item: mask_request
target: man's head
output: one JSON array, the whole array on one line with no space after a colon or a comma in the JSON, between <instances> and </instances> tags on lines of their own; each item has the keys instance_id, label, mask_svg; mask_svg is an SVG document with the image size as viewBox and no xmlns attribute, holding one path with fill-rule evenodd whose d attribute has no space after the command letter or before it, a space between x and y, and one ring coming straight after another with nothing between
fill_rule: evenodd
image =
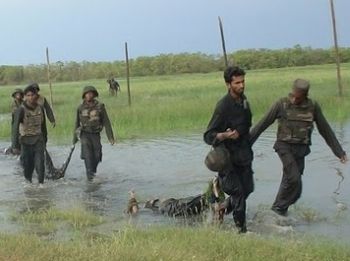
<instances>
[{"instance_id":1,"label":"man's head","mask_svg":"<svg viewBox=\"0 0 350 261\"><path fill-rule=\"evenodd\" d=\"M88 102L93 100L93 99L99 95L95 87L93 86L85 86L82 93L82 99L83 99Z\"/></svg>"},{"instance_id":2,"label":"man's head","mask_svg":"<svg viewBox=\"0 0 350 261\"><path fill-rule=\"evenodd\" d=\"M22 100L24 96L23 90L19 88L15 89L11 96L17 100Z\"/></svg>"},{"instance_id":3,"label":"man's head","mask_svg":"<svg viewBox=\"0 0 350 261\"><path fill-rule=\"evenodd\" d=\"M37 100L37 89L31 85L27 86L24 90L24 94L26 102L30 105L36 104Z\"/></svg>"},{"instance_id":4,"label":"man's head","mask_svg":"<svg viewBox=\"0 0 350 261\"><path fill-rule=\"evenodd\" d=\"M244 93L245 83L245 71L242 69L236 66L228 66L224 72L224 77L226 85L231 95L236 96L234 97L239 97Z\"/></svg>"},{"instance_id":5,"label":"man's head","mask_svg":"<svg viewBox=\"0 0 350 261\"><path fill-rule=\"evenodd\" d=\"M307 98L310 85L309 81L302 79L297 79L293 82L292 91L289 96L290 96L291 103L296 105L300 104Z\"/></svg>"}]
</instances>

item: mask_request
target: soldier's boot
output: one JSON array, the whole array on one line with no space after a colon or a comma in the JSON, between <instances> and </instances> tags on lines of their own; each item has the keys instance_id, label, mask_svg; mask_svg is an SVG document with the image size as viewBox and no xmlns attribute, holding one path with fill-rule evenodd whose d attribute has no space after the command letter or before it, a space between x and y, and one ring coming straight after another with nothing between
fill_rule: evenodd
<instances>
[{"instance_id":1,"label":"soldier's boot","mask_svg":"<svg viewBox=\"0 0 350 261\"><path fill-rule=\"evenodd\" d=\"M88 181L93 181L94 177L95 177L95 173L93 171L89 169L87 169L86 172L87 177Z\"/></svg>"}]
</instances>

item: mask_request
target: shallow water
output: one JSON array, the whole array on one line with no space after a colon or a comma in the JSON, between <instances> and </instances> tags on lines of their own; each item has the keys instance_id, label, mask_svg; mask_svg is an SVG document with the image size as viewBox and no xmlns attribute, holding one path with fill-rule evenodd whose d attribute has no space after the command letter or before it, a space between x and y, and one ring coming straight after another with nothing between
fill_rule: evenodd
<instances>
[{"instance_id":1,"label":"shallow water","mask_svg":"<svg viewBox=\"0 0 350 261\"><path fill-rule=\"evenodd\" d=\"M70 209L74 207L85 208L105 217L109 222L96 228L98 232L105 233L119 229L130 221L124 213L128 200L128 191L132 189L136 192L137 198L141 203L151 198L185 197L202 193L206 188L208 181L216 174L206 169L203 160L209 148L202 140L202 135L190 135L183 137L172 137L149 140L130 140L114 146L103 144L103 161L99 166L96 180L91 184L86 181L83 161L80 158L80 149L78 145L67 170L65 178L57 181L46 181L45 188L39 189L35 186L25 187L22 171L16 158L0 154L1 169L0 174L0 231L11 232L23 231L21 225L11 220L11 216L25 211L51 207L62 209ZM350 206L350 194L349 163L344 165L334 156L316 130L313 136L312 152L306 159L306 165L303 181L303 194L296 206L291 208L288 219L277 220L274 215L267 210L272 202L278 189L281 176L281 163L272 148L275 137L275 130L271 127L260 138L254 146L255 158L254 162L255 190L248 200L248 223L251 230L263 233L276 230L274 226L266 226L266 223L283 223L294 231L314 235L318 235L349 240L350 230L349 209L342 209ZM146 210L141 210L137 218L132 221L137 226L165 225L180 222L173 219L156 215ZM345 151L349 148L350 138L350 124L344 125L332 125ZM58 147L47 144L56 167L61 165L69 151L69 146ZM340 185L339 194L334 193L340 180L339 171L346 177ZM231 215L225 217L225 223L232 223ZM9 143L0 142L0 147L5 148Z\"/></svg>"}]
</instances>

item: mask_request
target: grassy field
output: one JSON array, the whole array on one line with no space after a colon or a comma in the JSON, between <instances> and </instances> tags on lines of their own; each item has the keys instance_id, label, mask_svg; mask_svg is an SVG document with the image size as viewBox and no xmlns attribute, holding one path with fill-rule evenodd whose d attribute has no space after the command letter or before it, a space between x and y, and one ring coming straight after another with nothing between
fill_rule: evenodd
<instances>
[{"instance_id":1,"label":"grassy field","mask_svg":"<svg viewBox=\"0 0 350 261\"><path fill-rule=\"evenodd\" d=\"M215 104L226 92L225 86L223 81L222 72L206 74L190 74L170 76L158 76L131 78L132 108L128 107L126 83L122 78L120 82L122 91L118 97L109 97L107 83L103 80L94 80L87 82L53 83L53 90L54 110L57 120L57 128L49 128L49 141L55 143L70 143L72 135L76 109L81 100L81 92L83 87L88 84L96 86L100 94L100 101L105 102L114 129L117 133L118 138L122 139L139 137L144 138L162 135L171 135L191 132L202 133L205 129L213 111ZM318 100L322 106L327 117L332 121L345 121L349 119L350 103L347 89L343 98L338 97L335 69L334 65L314 66L276 69L247 71L246 82L246 93L250 101L255 121L261 118L264 113L273 103L277 98L287 95L290 89L291 83L295 78L305 78L311 81L312 88L309 95ZM3 102L0 105L0 139L8 139L10 133L9 114L10 95L13 89L20 86L6 86L0 88L0 97ZM350 64L342 64L343 83L345 88L350 88ZM49 99L49 85L41 84L41 93Z\"/></svg>"},{"instance_id":2,"label":"grassy field","mask_svg":"<svg viewBox=\"0 0 350 261\"><path fill-rule=\"evenodd\" d=\"M109 237L90 234L76 234L75 238L69 241L53 241L46 239L41 239L34 235L0 235L0 260L24 260L28 261L33 260L37 261L42 260L152 260L268 260L345 260L350 260L350 249L344 245L336 245L330 242L304 238L269 239L254 234L238 235L232 231L223 231L217 228L155 228L144 230L127 228L115 233Z\"/></svg>"},{"instance_id":3,"label":"grassy field","mask_svg":"<svg viewBox=\"0 0 350 261\"><path fill-rule=\"evenodd\" d=\"M23 226L25 232L14 235L0 233L0 260L93 260L243 260L350 260L350 251L346 243L342 244L323 239L292 234L288 236L262 236L253 233L241 235L228 226L220 227L206 223L194 227L190 226L147 227L146 229L137 228L129 225L119 230L109 230L108 234L98 234L98 226L102 224L105 228L111 220L107 221L104 217L80 208L61 210L54 208L31 211L13 214L12 220Z\"/></svg>"}]
</instances>

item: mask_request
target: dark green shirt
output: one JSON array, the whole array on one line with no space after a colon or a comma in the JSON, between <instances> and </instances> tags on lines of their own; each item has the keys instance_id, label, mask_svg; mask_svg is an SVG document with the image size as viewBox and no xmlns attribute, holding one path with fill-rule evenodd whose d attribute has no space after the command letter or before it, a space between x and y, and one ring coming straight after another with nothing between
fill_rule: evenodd
<instances>
[{"instance_id":1,"label":"dark green shirt","mask_svg":"<svg viewBox=\"0 0 350 261\"><path fill-rule=\"evenodd\" d=\"M29 144L35 144L38 140L43 139L46 144L47 140L47 134L46 121L44 116L43 119L41 126L41 133L40 135L28 136L21 136L20 138L19 129L20 123L23 123L24 118L25 114L25 110L34 110L35 108L34 109L28 106L26 102L22 102L24 103L16 110L15 115L13 127L12 138L12 148L18 148L20 143ZM35 105L40 107L42 110L43 115L44 115L44 111L40 105Z\"/></svg>"},{"instance_id":2,"label":"dark green shirt","mask_svg":"<svg viewBox=\"0 0 350 261\"><path fill-rule=\"evenodd\" d=\"M89 103L84 102L78 107L76 115L75 130L80 128L82 132L91 133L100 133L104 126L106 133L107 137L109 141L114 140L113 132L109 118L105 108L104 104L96 100L94 100L92 104L87 104ZM73 138L73 144L77 141L76 131Z\"/></svg>"},{"instance_id":3,"label":"dark green shirt","mask_svg":"<svg viewBox=\"0 0 350 261\"><path fill-rule=\"evenodd\" d=\"M314 121L316 125L319 132L333 152L339 159L346 154L345 153L335 135L329 124L323 114L320 106L317 102L313 101L314 107ZM266 115L252 128L250 132L251 142L252 144L257 140L261 133L265 130L272 124L273 124L276 119L280 119L285 113L285 108L283 104L284 98L282 98L275 103L270 109Z\"/></svg>"}]
</instances>

